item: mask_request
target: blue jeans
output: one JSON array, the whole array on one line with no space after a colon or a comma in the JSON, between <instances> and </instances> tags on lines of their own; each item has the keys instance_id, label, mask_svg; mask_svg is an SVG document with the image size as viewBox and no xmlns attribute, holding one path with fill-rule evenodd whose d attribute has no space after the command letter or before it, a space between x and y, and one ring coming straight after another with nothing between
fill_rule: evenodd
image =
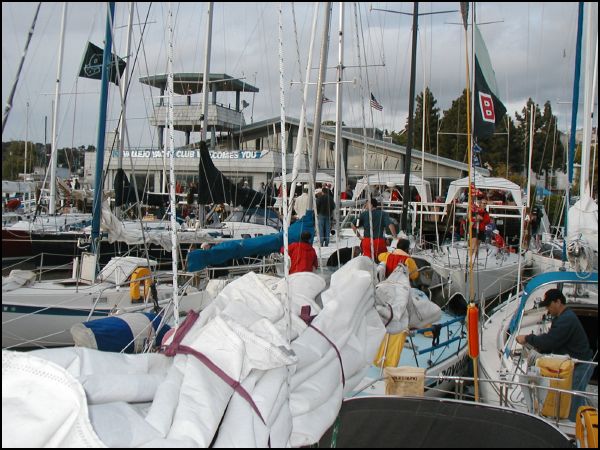
<instances>
[{"instance_id":1,"label":"blue jeans","mask_svg":"<svg viewBox=\"0 0 600 450\"><path fill-rule=\"evenodd\" d=\"M322 215L318 215L318 224L320 237L322 246L326 247L329 243L331 221L329 216Z\"/></svg>"},{"instance_id":2,"label":"blue jeans","mask_svg":"<svg viewBox=\"0 0 600 450\"><path fill-rule=\"evenodd\" d=\"M572 389L578 391L585 391L590 380L594 370L594 366L590 364L578 363L575 367L573 375ZM585 405L588 402L582 397L573 395L572 398L569 416L569 420L575 421L578 408Z\"/></svg>"}]
</instances>

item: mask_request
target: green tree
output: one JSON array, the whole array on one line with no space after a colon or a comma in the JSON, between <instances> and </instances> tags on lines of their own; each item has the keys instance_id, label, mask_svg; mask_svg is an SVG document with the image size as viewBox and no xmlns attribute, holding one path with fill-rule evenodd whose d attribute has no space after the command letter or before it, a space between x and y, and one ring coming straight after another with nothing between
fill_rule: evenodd
<instances>
[{"instance_id":1,"label":"green tree","mask_svg":"<svg viewBox=\"0 0 600 450\"><path fill-rule=\"evenodd\" d=\"M19 174L25 170L25 141L11 141L7 143L3 143L2 154L2 178L8 180L19 180ZM36 150L36 144L30 142L28 143L27 164L26 172L30 174L33 170L33 167L38 164L38 158Z\"/></svg>"},{"instance_id":2,"label":"green tree","mask_svg":"<svg viewBox=\"0 0 600 450\"><path fill-rule=\"evenodd\" d=\"M463 90L461 96L452 101L451 107L443 112L442 118L440 126L439 147L438 149L439 155L445 157L459 161L466 161L467 146L466 107L466 90Z\"/></svg>"},{"instance_id":3,"label":"green tree","mask_svg":"<svg viewBox=\"0 0 600 450\"><path fill-rule=\"evenodd\" d=\"M428 86L425 91L425 113L424 111L423 92L419 93L416 98L416 106L414 115L413 130L413 148L421 150L423 139L423 117L425 117L425 150L426 152L435 154L437 149L437 129L439 124L440 112L437 106L437 101ZM408 131L408 122L405 128Z\"/></svg>"}]
</instances>

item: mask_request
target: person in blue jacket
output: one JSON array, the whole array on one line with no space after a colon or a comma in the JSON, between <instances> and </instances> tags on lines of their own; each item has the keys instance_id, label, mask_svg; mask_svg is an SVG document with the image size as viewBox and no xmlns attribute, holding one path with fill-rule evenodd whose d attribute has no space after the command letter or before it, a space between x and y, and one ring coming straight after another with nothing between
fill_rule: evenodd
<instances>
[{"instance_id":1,"label":"person in blue jacket","mask_svg":"<svg viewBox=\"0 0 600 450\"><path fill-rule=\"evenodd\" d=\"M575 359L582 361L591 361L593 355L587 335L577 315L567 307L565 297L559 289L551 289L545 292L544 299L539 305L547 308L549 314L554 317L550 330L546 333L538 335L531 334L517 336L516 340L520 345L529 344L541 353L548 353L568 355ZM572 388L577 391L585 391L594 370L594 366L583 362L576 362L574 370ZM570 420L575 421L578 407L584 405L584 398L580 396L572 396L571 408L569 415Z\"/></svg>"}]
</instances>

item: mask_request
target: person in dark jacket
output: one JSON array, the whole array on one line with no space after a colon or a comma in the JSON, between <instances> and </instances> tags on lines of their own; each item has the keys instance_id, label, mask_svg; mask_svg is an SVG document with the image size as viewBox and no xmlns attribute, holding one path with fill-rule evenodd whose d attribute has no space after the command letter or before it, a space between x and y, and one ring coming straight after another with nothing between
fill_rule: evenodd
<instances>
[{"instance_id":1,"label":"person in dark jacket","mask_svg":"<svg viewBox=\"0 0 600 450\"><path fill-rule=\"evenodd\" d=\"M380 253L388 252L386 241L384 237L385 230L389 227L393 237L396 237L396 229L389 216L386 212L378 208L378 202L374 197L365 204L365 210L360 215L357 221L350 224L353 230L361 240L361 250L363 255L376 259ZM363 237L361 237L358 231L358 226L363 227L364 231ZM369 217L369 209L371 212L373 229L371 229ZM373 244L373 248L375 255L371 257L371 241Z\"/></svg>"},{"instance_id":2,"label":"person in dark jacket","mask_svg":"<svg viewBox=\"0 0 600 450\"><path fill-rule=\"evenodd\" d=\"M318 267L318 261L316 253L310 242L311 238L311 233L307 231L303 231L300 237L300 241L290 244L288 248L288 253L290 257L291 263L289 271L289 275L298 272L311 272Z\"/></svg>"},{"instance_id":3,"label":"person in dark jacket","mask_svg":"<svg viewBox=\"0 0 600 450\"><path fill-rule=\"evenodd\" d=\"M559 289L550 289L545 293L544 299L539 305L547 308L550 315L554 317L550 330L546 333L538 335L531 334L527 335L517 335L516 340L520 345L529 344L542 353L565 354L581 361L591 361L593 354L585 331L576 314L566 306L566 298ZM572 386L573 390L580 391L585 391L593 372L593 365L579 362L575 364ZM584 399L580 396L573 396L570 410L569 419L575 421L578 407L583 405Z\"/></svg>"},{"instance_id":4,"label":"person in dark jacket","mask_svg":"<svg viewBox=\"0 0 600 450\"><path fill-rule=\"evenodd\" d=\"M331 230L331 217L335 208L335 201L333 195L329 189L325 186L323 187L321 192L316 199L316 207L320 237L322 246L328 247Z\"/></svg>"}]
</instances>

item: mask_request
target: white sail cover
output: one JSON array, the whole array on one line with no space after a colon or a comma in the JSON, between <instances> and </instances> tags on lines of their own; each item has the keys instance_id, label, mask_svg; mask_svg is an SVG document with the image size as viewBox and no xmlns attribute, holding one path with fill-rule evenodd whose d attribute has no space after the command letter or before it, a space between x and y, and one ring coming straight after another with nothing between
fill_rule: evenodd
<instances>
[{"instance_id":1,"label":"white sail cover","mask_svg":"<svg viewBox=\"0 0 600 450\"><path fill-rule=\"evenodd\" d=\"M172 248L171 231L167 230L159 230L145 229L143 234L139 224L135 224L135 228L128 227L111 212L107 202L104 202L102 207L101 220L102 230L108 232L108 243L123 242L129 245L137 245L145 243L158 245L169 252ZM217 242L221 240L212 236L216 230L195 230L185 232L177 231L178 241L180 243Z\"/></svg>"},{"instance_id":2,"label":"white sail cover","mask_svg":"<svg viewBox=\"0 0 600 450\"><path fill-rule=\"evenodd\" d=\"M569 208L568 217L568 232L567 241L581 238L585 240L596 253L598 252L598 205L586 192L582 198L576 202L573 206Z\"/></svg>"},{"instance_id":3,"label":"white sail cover","mask_svg":"<svg viewBox=\"0 0 600 450\"><path fill-rule=\"evenodd\" d=\"M208 447L275 447L296 446L315 443L336 418L345 392L352 390L363 377L386 330L375 311L371 276L373 264L367 257L358 257L333 274L329 289L321 292L325 285L316 274L306 273L283 280L250 273L228 284L202 313L183 339L182 344L204 355L222 372L220 376L195 356L181 353L169 358L162 354L131 355L101 352L85 348L63 348L30 352L37 364L43 366L40 358L58 365L71 375L80 400L85 392L87 403L71 402L52 408L35 398L44 396L50 385L19 377L17 372L6 373L3 355L3 446L35 446L53 445L128 447ZM243 387L260 413L225 381L223 373ZM317 314L310 327L295 314L305 305L311 306L311 315ZM291 320L285 315L283 291L290 290ZM24 399L27 386L20 383L36 384L36 397ZM91 425L82 436L70 436L86 424L88 413ZM71 421L51 420L58 408ZM295 338L290 346L287 339L288 334ZM323 307L321 311L317 304L319 294ZM9 357L19 357L10 351Z\"/></svg>"},{"instance_id":4,"label":"white sail cover","mask_svg":"<svg viewBox=\"0 0 600 450\"><path fill-rule=\"evenodd\" d=\"M22 352L17 352L2 350L2 448L25 447L56 447L99 448L105 447L92 428L88 415L88 406L85 393L81 383L77 380L64 368L47 360Z\"/></svg>"}]
</instances>

